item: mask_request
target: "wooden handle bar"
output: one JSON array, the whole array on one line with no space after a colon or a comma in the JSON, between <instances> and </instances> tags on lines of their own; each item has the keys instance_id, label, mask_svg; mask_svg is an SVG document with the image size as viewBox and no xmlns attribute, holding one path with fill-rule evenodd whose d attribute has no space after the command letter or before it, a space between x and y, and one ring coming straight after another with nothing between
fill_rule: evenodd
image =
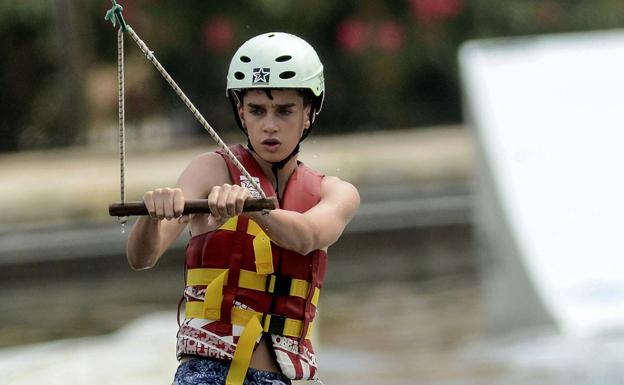
<instances>
[{"instance_id":1,"label":"wooden handle bar","mask_svg":"<svg viewBox=\"0 0 624 385\"><path fill-rule=\"evenodd\" d=\"M133 201L122 204L120 203L114 203L109 206L109 215L118 217L129 216L135 216L148 215L147 209L143 201ZM276 204L275 199L271 198L265 199L248 199L245 201L243 211L253 211L272 210L276 208ZM199 199L197 200L186 200L183 215L197 213L210 213L207 199Z\"/></svg>"}]
</instances>

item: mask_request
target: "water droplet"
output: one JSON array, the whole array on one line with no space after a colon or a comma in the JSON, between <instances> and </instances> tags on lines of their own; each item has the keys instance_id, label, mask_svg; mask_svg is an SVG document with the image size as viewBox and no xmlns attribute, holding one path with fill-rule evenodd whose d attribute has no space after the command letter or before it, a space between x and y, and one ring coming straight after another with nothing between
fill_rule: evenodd
<instances>
[{"instance_id":1,"label":"water droplet","mask_svg":"<svg viewBox=\"0 0 624 385\"><path fill-rule=\"evenodd\" d=\"M124 234L125 234L125 225L128 219L127 215L122 217L119 217L117 218L119 223L120 223L121 227L121 233Z\"/></svg>"}]
</instances>

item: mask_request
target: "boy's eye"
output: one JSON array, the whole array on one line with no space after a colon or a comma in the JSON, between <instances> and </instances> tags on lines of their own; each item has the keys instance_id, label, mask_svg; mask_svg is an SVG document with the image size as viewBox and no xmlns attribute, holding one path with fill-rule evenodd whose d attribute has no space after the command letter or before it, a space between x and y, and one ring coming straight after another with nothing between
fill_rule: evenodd
<instances>
[{"instance_id":1,"label":"boy's eye","mask_svg":"<svg viewBox=\"0 0 624 385\"><path fill-rule=\"evenodd\" d=\"M279 110L278 112L283 115L288 115L292 113L292 111L288 109L281 109L283 110Z\"/></svg>"}]
</instances>

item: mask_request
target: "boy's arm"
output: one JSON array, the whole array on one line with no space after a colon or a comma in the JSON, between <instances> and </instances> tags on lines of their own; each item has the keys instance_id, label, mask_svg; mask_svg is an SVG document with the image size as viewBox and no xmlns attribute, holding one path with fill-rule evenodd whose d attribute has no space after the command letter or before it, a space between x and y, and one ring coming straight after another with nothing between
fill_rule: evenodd
<instances>
[{"instance_id":1,"label":"boy's arm","mask_svg":"<svg viewBox=\"0 0 624 385\"><path fill-rule=\"evenodd\" d=\"M165 188L146 192L143 199L151 215L138 217L129 235L127 246L127 256L129 264L135 270L153 267L159 259L186 227L189 218L180 218L184 207L185 199L205 199L212 187L229 181L229 174L222 157L215 153L207 153L194 158L182 173L175 189Z\"/></svg>"},{"instance_id":2,"label":"boy's arm","mask_svg":"<svg viewBox=\"0 0 624 385\"><path fill-rule=\"evenodd\" d=\"M338 239L346 226L355 214L360 202L359 194L356 188L352 185L335 177L324 177L321 186L321 199L319 203L305 213L301 213L279 209L271 211L269 215L263 215L259 213L246 213L246 215L259 224L272 241L284 248L292 250L304 255L314 250L325 249Z\"/></svg>"}]
</instances>

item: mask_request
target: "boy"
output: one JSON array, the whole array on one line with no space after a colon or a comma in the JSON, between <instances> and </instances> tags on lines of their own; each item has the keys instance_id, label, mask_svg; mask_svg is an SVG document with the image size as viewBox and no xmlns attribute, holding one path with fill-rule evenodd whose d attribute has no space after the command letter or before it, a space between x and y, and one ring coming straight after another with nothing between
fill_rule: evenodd
<instances>
[{"instance_id":1,"label":"boy","mask_svg":"<svg viewBox=\"0 0 624 385\"><path fill-rule=\"evenodd\" d=\"M227 80L227 94L234 109L236 121L248 138L247 149L238 144L230 149L268 195L278 198L279 207L269 213L242 212L244 200L260 195L221 151L202 154L192 160L180 177L176 189L165 188L147 192L143 199L151 216L137 219L129 237L127 249L129 264L136 270L153 267L159 258L189 223L191 234L186 253L185 319L178 332L177 355L180 362L174 381L175 385L198 384L245 384L286 383L296 379L317 379L316 357L309 339L327 261L327 248L337 240L359 206L359 194L352 185L335 177L324 176L297 161L300 142L306 137L316 116L320 112L324 95L323 67L314 49L302 39L285 33L267 33L248 40L236 52L230 64ZM207 198L211 215L181 216L185 199Z\"/></svg>"}]
</instances>

